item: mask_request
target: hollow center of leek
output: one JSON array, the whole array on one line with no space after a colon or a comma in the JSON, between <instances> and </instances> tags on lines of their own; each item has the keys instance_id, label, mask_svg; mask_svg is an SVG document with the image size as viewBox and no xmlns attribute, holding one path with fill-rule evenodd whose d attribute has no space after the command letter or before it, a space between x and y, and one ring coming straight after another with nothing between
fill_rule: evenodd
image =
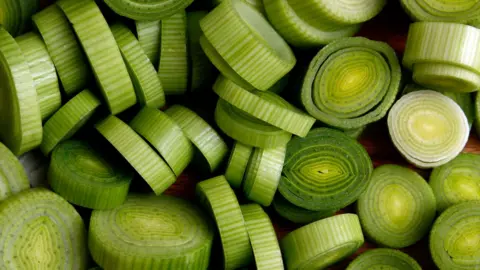
<instances>
[{"instance_id":1,"label":"hollow center of leek","mask_svg":"<svg viewBox=\"0 0 480 270\"><path fill-rule=\"evenodd\" d=\"M473 200L480 200L480 175L472 174L471 170L461 168L457 168L452 170L452 171L444 183L445 189L449 192L445 193L449 200L455 201L464 200L468 201Z\"/></svg>"},{"instance_id":2,"label":"hollow center of leek","mask_svg":"<svg viewBox=\"0 0 480 270\"><path fill-rule=\"evenodd\" d=\"M446 13L461 12L467 11L474 7L480 0L417 0L418 3L423 9L428 10L434 13L433 11L437 11Z\"/></svg>"},{"instance_id":3,"label":"hollow center of leek","mask_svg":"<svg viewBox=\"0 0 480 270\"><path fill-rule=\"evenodd\" d=\"M473 261L478 263L478 259L480 256L480 221L479 217L475 216L476 217L467 217L462 219L456 224L453 227L445 238L445 249L449 255L454 261L464 262Z\"/></svg>"},{"instance_id":4,"label":"hollow center of leek","mask_svg":"<svg viewBox=\"0 0 480 270\"><path fill-rule=\"evenodd\" d=\"M393 226L400 229L407 228L411 220L410 218L412 213L415 213L415 204L414 206L415 199L410 192L410 191L401 185L397 184L391 184L386 186L381 190L379 191L380 195L381 215L383 217L387 217Z\"/></svg>"},{"instance_id":5,"label":"hollow center of leek","mask_svg":"<svg viewBox=\"0 0 480 270\"><path fill-rule=\"evenodd\" d=\"M445 135L452 132L452 128L450 124L449 119L444 115L436 111L432 110L418 110L413 112L409 115L408 122L408 129L409 133L413 135L416 140L422 143L443 145L450 137Z\"/></svg>"}]
</instances>

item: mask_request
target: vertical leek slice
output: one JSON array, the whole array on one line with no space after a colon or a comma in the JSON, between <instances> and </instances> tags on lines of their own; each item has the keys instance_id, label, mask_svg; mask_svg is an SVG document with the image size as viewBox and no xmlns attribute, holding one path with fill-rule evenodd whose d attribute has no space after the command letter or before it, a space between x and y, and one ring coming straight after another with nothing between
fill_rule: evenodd
<instances>
[{"instance_id":1,"label":"vertical leek slice","mask_svg":"<svg viewBox=\"0 0 480 270\"><path fill-rule=\"evenodd\" d=\"M313 211L299 207L291 203L286 199L282 196L280 192L277 192L272 203L274 210L282 217L292 222L301 224L310 223L334 215L336 211Z\"/></svg>"},{"instance_id":2,"label":"vertical leek slice","mask_svg":"<svg viewBox=\"0 0 480 270\"><path fill-rule=\"evenodd\" d=\"M156 67L158 65L160 49L160 39L161 23L158 19L153 21L135 21L137 37L140 45L152 64Z\"/></svg>"},{"instance_id":3,"label":"vertical leek slice","mask_svg":"<svg viewBox=\"0 0 480 270\"><path fill-rule=\"evenodd\" d=\"M15 194L27 189L30 188L30 183L24 168L17 157L4 145L0 142L0 201L2 201L13 194Z\"/></svg>"},{"instance_id":4,"label":"vertical leek slice","mask_svg":"<svg viewBox=\"0 0 480 270\"><path fill-rule=\"evenodd\" d=\"M421 21L455 22L469 24L477 24L480 19L480 3L476 0L449 1L437 0L401 0L402 6L412 19L419 21Z\"/></svg>"},{"instance_id":5,"label":"vertical leek slice","mask_svg":"<svg viewBox=\"0 0 480 270\"><path fill-rule=\"evenodd\" d=\"M398 250L391 249L385 248L378 248L367 251L359 256L353 261L349 265L346 270L354 270L377 269L385 269L408 270L422 270L421 266L410 256Z\"/></svg>"},{"instance_id":6,"label":"vertical leek slice","mask_svg":"<svg viewBox=\"0 0 480 270\"><path fill-rule=\"evenodd\" d=\"M229 183L233 188L238 188L241 186L250 157L253 149L251 146L245 145L239 142L235 142L232 148L225 173L225 177Z\"/></svg>"},{"instance_id":7,"label":"vertical leek slice","mask_svg":"<svg viewBox=\"0 0 480 270\"><path fill-rule=\"evenodd\" d=\"M105 0L106 4L119 15L127 17L134 20L146 21L157 20L162 20L170 17L179 12L183 10L193 2L193 0L140 0L142 1L134 0Z\"/></svg>"}]
</instances>

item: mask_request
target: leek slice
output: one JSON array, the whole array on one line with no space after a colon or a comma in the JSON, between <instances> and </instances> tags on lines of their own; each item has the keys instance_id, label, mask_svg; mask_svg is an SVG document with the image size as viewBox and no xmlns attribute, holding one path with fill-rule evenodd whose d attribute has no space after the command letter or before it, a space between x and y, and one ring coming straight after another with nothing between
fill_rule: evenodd
<instances>
[{"instance_id":1,"label":"leek slice","mask_svg":"<svg viewBox=\"0 0 480 270\"><path fill-rule=\"evenodd\" d=\"M73 136L79 129L85 125L87 121L91 118L95 111L101 104L99 100L87 89L78 94L58 110L45 124L43 131L43 140L40 146L41 150L45 156L48 156L51 151L62 141L66 140Z\"/></svg>"},{"instance_id":2,"label":"leek slice","mask_svg":"<svg viewBox=\"0 0 480 270\"><path fill-rule=\"evenodd\" d=\"M148 184L157 195L161 194L176 181L176 176L165 162L140 136L125 123L115 116L111 115L102 121L96 124L96 128L120 153L133 167Z\"/></svg>"},{"instance_id":3,"label":"leek slice","mask_svg":"<svg viewBox=\"0 0 480 270\"><path fill-rule=\"evenodd\" d=\"M437 204L437 210L441 212L453 205L461 202L475 200L480 200L480 155L467 153L462 153L451 161L439 167L434 168L430 177L429 183L435 195Z\"/></svg>"},{"instance_id":4,"label":"leek slice","mask_svg":"<svg viewBox=\"0 0 480 270\"><path fill-rule=\"evenodd\" d=\"M22 13L20 5L20 1L14 0L4 0L0 2L0 23L5 29L7 31L12 35L16 35L20 31L20 27L22 18Z\"/></svg>"},{"instance_id":5,"label":"leek slice","mask_svg":"<svg viewBox=\"0 0 480 270\"><path fill-rule=\"evenodd\" d=\"M152 64L157 67L159 61L160 45L160 39L161 23L158 19L153 21L135 21L136 30L138 41L144 52L147 56Z\"/></svg>"},{"instance_id":6,"label":"leek slice","mask_svg":"<svg viewBox=\"0 0 480 270\"><path fill-rule=\"evenodd\" d=\"M376 121L384 117L394 102L399 89L401 76L401 69L394 51L388 44L359 37L353 37L336 40L321 49L310 64L304 80L301 95L301 101L308 112L317 119L331 126L343 129L355 129Z\"/></svg>"},{"instance_id":7,"label":"leek slice","mask_svg":"<svg viewBox=\"0 0 480 270\"><path fill-rule=\"evenodd\" d=\"M48 180L50 185L54 191L65 199L74 204L93 209L110 209L123 204L127 196L130 184L133 177L133 172L127 169L109 161L85 142L69 140L58 145L53 152L48 172Z\"/></svg>"},{"instance_id":8,"label":"leek slice","mask_svg":"<svg viewBox=\"0 0 480 270\"><path fill-rule=\"evenodd\" d=\"M70 204L57 194L42 188L35 188L16 194L0 204L0 241L3 253L0 263L0 267L4 269L66 269L79 270L86 269L88 260L85 227L81 217Z\"/></svg>"},{"instance_id":9,"label":"leek slice","mask_svg":"<svg viewBox=\"0 0 480 270\"><path fill-rule=\"evenodd\" d=\"M428 0L401 0L402 7L409 14L411 18L417 21L428 21L449 22L453 22L476 25L480 19L480 3L475 0L456 1Z\"/></svg>"},{"instance_id":10,"label":"leek slice","mask_svg":"<svg viewBox=\"0 0 480 270\"><path fill-rule=\"evenodd\" d=\"M408 161L420 168L430 168L439 166L444 164L455 158L463 149L468 139L469 131L469 126L467 118L461 108L451 99L437 92L429 90L422 90L407 94L397 101L390 111L388 117L388 126L390 135L395 146Z\"/></svg>"},{"instance_id":11,"label":"leek slice","mask_svg":"<svg viewBox=\"0 0 480 270\"><path fill-rule=\"evenodd\" d=\"M0 142L0 201L2 201L13 194L15 194L27 189L30 188L30 183L24 168L17 157L4 145Z\"/></svg>"},{"instance_id":12,"label":"leek slice","mask_svg":"<svg viewBox=\"0 0 480 270\"><path fill-rule=\"evenodd\" d=\"M24 55L28 63L33 79L37 94L37 98L42 119L44 120L51 116L61 105L61 97L56 70L44 43L38 34L31 32L16 38L16 40Z\"/></svg>"},{"instance_id":13,"label":"leek slice","mask_svg":"<svg viewBox=\"0 0 480 270\"><path fill-rule=\"evenodd\" d=\"M362 231L358 217L354 214L343 214L320 220L300 228L290 233L281 240L280 243L287 269L323 269L353 254L364 242Z\"/></svg>"},{"instance_id":14,"label":"leek slice","mask_svg":"<svg viewBox=\"0 0 480 270\"><path fill-rule=\"evenodd\" d=\"M466 202L455 205L449 208L438 217L434 224L430 234L430 251L434 261L441 270L454 269L476 269L480 268L480 202L476 201Z\"/></svg>"},{"instance_id":15,"label":"leek slice","mask_svg":"<svg viewBox=\"0 0 480 270\"><path fill-rule=\"evenodd\" d=\"M235 142L232 148L225 173L225 177L229 183L233 188L240 188L242 183L247 166L253 149L251 146L245 145L239 142Z\"/></svg>"},{"instance_id":16,"label":"leek slice","mask_svg":"<svg viewBox=\"0 0 480 270\"><path fill-rule=\"evenodd\" d=\"M194 0L144 0L140 1L132 0L105 0L106 4L119 15L135 20L145 21L160 20L166 19L183 10L191 4Z\"/></svg>"},{"instance_id":17,"label":"leek slice","mask_svg":"<svg viewBox=\"0 0 480 270\"><path fill-rule=\"evenodd\" d=\"M92 214L89 231L89 247L94 260L105 269L115 269L119 270L134 269L207 269L209 262L214 233L213 227L202 211L191 203L183 199L165 195L157 196L135 194L128 197L125 203L112 210L95 210Z\"/></svg>"},{"instance_id":18,"label":"leek slice","mask_svg":"<svg viewBox=\"0 0 480 270\"><path fill-rule=\"evenodd\" d=\"M258 11L263 14L265 14L264 5L262 0L241 0L244 2L248 4L254 8Z\"/></svg>"},{"instance_id":19,"label":"leek slice","mask_svg":"<svg viewBox=\"0 0 480 270\"><path fill-rule=\"evenodd\" d=\"M407 68L413 71L413 78L415 82L423 86L437 90L447 91L468 92L477 91L480 87L480 54L478 53L480 49L477 45L480 41L480 30L474 27L455 23L427 22L418 22L410 25L403 61L403 65Z\"/></svg>"},{"instance_id":20,"label":"leek slice","mask_svg":"<svg viewBox=\"0 0 480 270\"><path fill-rule=\"evenodd\" d=\"M352 270L379 269L412 270L422 270L421 266L410 256L400 251L391 249L383 248L378 248L376 249L369 250L359 256L353 261L349 265L346 270Z\"/></svg>"},{"instance_id":21,"label":"leek slice","mask_svg":"<svg viewBox=\"0 0 480 270\"><path fill-rule=\"evenodd\" d=\"M90 63L101 91L112 114L117 114L132 106L136 103L135 91L127 70L118 47L107 23L95 1L91 0L60 0L56 3L63 11L73 26L79 40L82 45Z\"/></svg>"},{"instance_id":22,"label":"leek slice","mask_svg":"<svg viewBox=\"0 0 480 270\"><path fill-rule=\"evenodd\" d=\"M329 217L334 215L336 211L313 211L302 208L295 205L291 203L282 196L280 192L277 192L272 203L274 210L282 217L292 222L297 223L303 224L307 223L311 223L318 220Z\"/></svg>"},{"instance_id":23,"label":"leek slice","mask_svg":"<svg viewBox=\"0 0 480 270\"><path fill-rule=\"evenodd\" d=\"M285 41L276 32L263 16L255 9L242 1L230 0L224 1L206 16L201 20L200 24L205 37L204 43L208 43L230 68L234 70L238 75L258 90L267 90L292 69L296 62L295 56Z\"/></svg>"},{"instance_id":24,"label":"leek slice","mask_svg":"<svg viewBox=\"0 0 480 270\"><path fill-rule=\"evenodd\" d=\"M400 248L406 247L415 243L427 234L435 217L436 211L436 205L434 193L425 180L415 172L409 169L396 165L383 165L374 170L371 181L366 190L359 198L357 204L358 212L364 233L371 239L377 243L387 247Z\"/></svg>"},{"instance_id":25,"label":"leek slice","mask_svg":"<svg viewBox=\"0 0 480 270\"><path fill-rule=\"evenodd\" d=\"M353 203L364 191L369 183L373 168L372 161L363 146L354 139L339 131L327 128L317 128L310 131L306 138L295 137L288 143L283 173L279 188L280 193L289 201L297 206L310 210L326 212L335 211Z\"/></svg>"},{"instance_id":26,"label":"leek slice","mask_svg":"<svg viewBox=\"0 0 480 270\"><path fill-rule=\"evenodd\" d=\"M12 36L0 25L0 83L1 87L0 96L0 140L17 156L29 151L39 146L42 140L42 121L33 80L27 63L20 48Z\"/></svg>"},{"instance_id":27,"label":"leek slice","mask_svg":"<svg viewBox=\"0 0 480 270\"><path fill-rule=\"evenodd\" d=\"M220 236L223 249L224 261L224 269L235 269L249 265L252 259L252 250L244 220L239 203L233 191L224 176L218 176L213 178L199 182L196 187L196 196L205 209L209 211L215 220L217 225Z\"/></svg>"}]
</instances>

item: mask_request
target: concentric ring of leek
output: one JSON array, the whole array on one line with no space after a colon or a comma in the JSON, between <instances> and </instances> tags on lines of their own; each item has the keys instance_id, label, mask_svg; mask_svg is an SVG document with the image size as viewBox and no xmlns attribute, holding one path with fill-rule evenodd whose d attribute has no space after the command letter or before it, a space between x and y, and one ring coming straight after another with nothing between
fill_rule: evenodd
<instances>
[{"instance_id":1,"label":"concentric ring of leek","mask_svg":"<svg viewBox=\"0 0 480 270\"><path fill-rule=\"evenodd\" d=\"M465 201L480 200L480 155L468 153L461 153L453 160L439 167L434 168L430 176L429 183L435 195L437 204L437 209L440 213L451 206Z\"/></svg>"},{"instance_id":2,"label":"concentric ring of leek","mask_svg":"<svg viewBox=\"0 0 480 270\"><path fill-rule=\"evenodd\" d=\"M280 240L280 244L287 269L323 269L353 254L364 242L362 231L358 217L354 214L343 214L317 221L302 227L290 233Z\"/></svg>"},{"instance_id":3,"label":"concentric ring of leek","mask_svg":"<svg viewBox=\"0 0 480 270\"><path fill-rule=\"evenodd\" d=\"M7 269L63 269L82 270L87 268L88 257L85 226L81 217L71 205L60 196L48 190L41 188L35 188L18 193L0 204L0 241L2 248L2 256L0 260L0 268Z\"/></svg>"},{"instance_id":4,"label":"concentric ring of leek","mask_svg":"<svg viewBox=\"0 0 480 270\"><path fill-rule=\"evenodd\" d=\"M325 218L329 217L334 215L336 211L329 211L325 212L321 211L313 211L302 208L295 205L291 203L282 196L280 192L277 192L272 203L274 210L282 217L292 222L297 223L304 224L309 223Z\"/></svg>"},{"instance_id":5,"label":"concentric ring of leek","mask_svg":"<svg viewBox=\"0 0 480 270\"><path fill-rule=\"evenodd\" d=\"M235 269L249 265L253 258L252 249L242 213L241 209L236 196L224 176L218 176L213 178L199 182L196 187L196 197L204 207L211 215L215 219L220 236L223 250L224 269Z\"/></svg>"},{"instance_id":6,"label":"concentric ring of leek","mask_svg":"<svg viewBox=\"0 0 480 270\"><path fill-rule=\"evenodd\" d=\"M225 173L224 175L230 185L234 188L240 188L243 181L245 172L253 149L251 146L245 145L239 142L235 142L232 148Z\"/></svg>"},{"instance_id":7,"label":"concentric ring of leek","mask_svg":"<svg viewBox=\"0 0 480 270\"><path fill-rule=\"evenodd\" d=\"M373 169L372 161L363 146L354 139L339 131L327 128L317 128L310 131L306 138L295 137L288 144L282 178L278 188L281 194L289 201L295 205L310 210L328 212L340 209L356 201L366 188L369 182Z\"/></svg>"},{"instance_id":8,"label":"concentric ring of leek","mask_svg":"<svg viewBox=\"0 0 480 270\"><path fill-rule=\"evenodd\" d=\"M477 45L480 41L480 30L471 26L455 23L433 22L418 22L410 25L403 61L403 65L407 68L413 71L413 78L416 83L428 88L444 91L465 92L477 91L480 87L480 50Z\"/></svg>"},{"instance_id":9,"label":"concentric ring of leek","mask_svg":"<svg viewBox=\"0 0 480 270\"><path fill-rule=\"evenodd\" d=\"M470 128L466 117L460 106L451 99L437 92L429 90L422 90L410 93L400 98L391 109L388 116L388 125L390 136L395 146L408 161L420 168L428 168L440 166L448 162L457 156L463 149L468 139Z\"/></svg>"},{"instance_id":10,"label":"concentric ring of leek","mask_svg":"<svg viewBox=\"0 0 480 270\"><path fill-rule=\"evenodd\" d=\"M476 201L465 202L452 206L442 213L437 219L434 224L430 234L430 251L434 261L441 270L456 269L474 270L480 268L480 202Z\"/></svg>"},{"instance_id":11,"label":"concentric ring of leek","mask_svg":"<svg viewBox=\"0 0 480 270\"><path fill-rule=\"evenodd\" d=\"M213 227L205 214L193 204L183 199L165 195L158 196L134 194L129 195L125 203L111 210L97 210L93 211L90 222L89 235L89 246L92 256L96 263L105 269L114 269L118 270L129 269L207 269L209 262L214 233Z\"/></svg>"},{"instance_id":12,"label":"concentric ring of leek","mask_svg":"<svg viewBox=\"0 0 480 270\"><path fill-rule=\"evenodd\" d=\"M412 19L419 21L428 21L451 22L470 24L477 24L480 18L480 3L476 0L447 1L439 0L400 0L402 6Z\"/></svg>"},{"instance_id":13,"label":"concentric ring of leek","mask_svg":"<svg viewBox=\"0 0 480 270\"><path fill-rule=\"evenodd\" d=\"M401 75L401 70L394 51L388 44L359 37L339 39L322 48L311 62L305 76L301 93L301 99L305 108L312 116L326 124L343 129L352 129L361 127L383 118L393 103L399 90Z\"/></svg>"},{"instance_id":14,"label":"concentric ring of leek","mask_svg":"<svg viewBox=\"0 0 480 270\"><path fill-rule=\"evenodd\" d=\"M0 142L0 201L2 201L13 194L17 193L30 188L30 183L25 170L19 160L5 145Z\"/></svg>"},{"instance_id":15,"label":"concentric ring of leek","mask_svg":"<svg viewBox=\"0 0 480 270\"><path fill-rule=\"evenodd\" d=\"M81 141L68 140L58 145L52 153L48 174L48 181L53 190L71 203L92 209L110 209L119 206L125 201L133 175L132 171L108 160L101 154L86 143Z\"/></svg>"},{"instance_id":16,"label":"concentric ring of leek","mask_svg":"<svg viewBox=\"0 0 480 270\"><path fill-rule=\"evenodd\" d=\"M363 253L350 263L346 270L352 270L379 269L406 270L422 270L421 266L410 256L398 250L391 249L385 248L379 248L375 249L369 250Z\"/></svg>"},{"instance_id":17,"label":"concentric ring of leek","mask_svg":"<svg viewBox=\"0 0 480 270\"><path fill-rule=\"evenodd\" d=\"M105 3L116 13L122 16L135 20L145 21L160 20L165 19L183 10L189 6L194 0L105 0Z\"/></svg>"},{"instance_id":18,"label":"concentric ring of leek","mask_svg":"<svg viewBox=\"0 0 480 270\"><path fill-rule=\"evenodd\" d=\"M427 234L435 217L436 211L436 204L435 197L432 190L425 180L415 172L410 169L396 165L383 165L374 170L370 183L365 191L359 198L357 202L357 212L360 218L364 232L368 237L377 243L387 247L397 248L401 248L409 246L415 243Z\"/></svg>"}]
</instances>

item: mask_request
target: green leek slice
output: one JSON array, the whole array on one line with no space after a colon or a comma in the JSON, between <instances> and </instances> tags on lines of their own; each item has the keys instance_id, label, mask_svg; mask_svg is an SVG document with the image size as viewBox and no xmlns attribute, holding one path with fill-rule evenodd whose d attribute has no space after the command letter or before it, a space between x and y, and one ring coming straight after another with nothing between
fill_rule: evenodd
<instances>
[{"instance_id":1,"label":"green leek slice","mask_svg":"<svg viewBox=\"0 0 480 270\"><path fill-rule=\"evenodd\" d=\"M69 96L74 95L85 88L90 78L90 71L87 60L84 55L81 47L76 38L75 34L63 12L57 5L51 5L33 16L32 19L36 27L42 36L52 60L56 68L58 75L63 87L63 91Z\"/></svg>"},{"instance_id":2,"label":"green leek slice","mask_svg":"<svg viewBox=\"0 0 480 270\"><path fill-rule=\"evenodd\" d=\"M220 55L224 62L242 78L258 90L267 90L292 69L296 62L295 56L287 44L260 13L252 7L242 1L228 0L224 1L200 21L200 24L205 37L204 42L209 43L214 50Z\"/></svg>"},{"instance_id":3,"label":"green leek slice","mask_svg":"<svg viewBox=\"0 0 480 270\"><path fill-rule=\"evenodd\" d=\"M136 101L135 91L119 49L105 19L95 1L91 0L60 0L56 3L64 12L71 23L81 43L90 63L99 87L111 113L115 115L134 105Z\"/></svg>"},{"instance_id":4,"label":"green leek slice","mask_svg":"<svg viewBox=\"0 0 480 270\"><path fill-rule=\"evenodd\" d=\"M135 269L207 269L214 235L214 230L206 215L198 208L190 202L183 199L165 195L157 196L136 194L129 196L124 204L110 210L95 210L92 214L89 231L89 247L94 260L105 269L114 269L118 270Z\"/></svg>"},{"instance_id":5,"label":"green leek slice","mask_svg":"<svg viewBox=\"0 0 480 270\"><path fill-rule=\"evenodd\" d=\"M210 212L216 222L220 236L223 249L224 261L224 269L235 269L248 265L252 260L252 250L241 209L237 199L233 191L224 176L218 176L213 178L199 182L196 187L196 196L205 209Z\"/></svg>"},{"instance_id":6,"label":"green leek slice","mask_svg":"<svg viewBox=\"0 0 480 270\"><path fill-rule=\"evenodd\" d=\"M436 220L430 233L430 251L434 261L441 270L454 269L459 269L472 270L480 268L480 202L476 201L466 202L455 205L449 208L440 215Z\"/></svg>"},{"instance_id":7,"label":"green leek slice","mask_svg":"<svg viewBox=\"0 0 480 270\"><path fill-rule=\"evenodd\" d=\"M60 108L61 104L61 96L55 67L49 55L44 42L38 34L31 32L16 38L16 40L24 55L28 63L33 79L35 88L36 88L38 102L42 119L44 120L51 116L54 112Z\"/></svg>"},{"instance_id":8,"label":"green leek slice","mask_svg":"<svg viewBox=\"0 0 480 270\"><path fill-rule=\"evenodd\" d=\"M385 248L378 248L376 249L369 250L359 256L353 261L349 265L346 270L355 270L378 269L406 270L422 270L421 266L410 256L398 250L391 249Z\"/></svg>"},{"instance_id":9,"label":"green leek slice","mask_svg":"<svg viewBox=\"0 0 480 270\"><path fill-rule=\"evenodd\" d=\"M334 215L336 211L313 211L302 208L295 205L291 203L282 196L280 192L277 192L272 203L274 210L282 217L292 222L302 224L311 223L315 221L329 217Z\"/></svg>"},{"instance_id":10,"label":"green leek slice","mask_svg":"<svg viewBox=\"0 0 480 270\"><path fill-rule=\"evenodd\" d=\"M158 19L153 21L135 21L137 37L140 45L152 64L155 66L158 66L160 49L160 39L161 23Z\"/></svg>"},{"instance_id":11,"label":"green leek slice","mask_svg":"<svg viewBox=\"0 0 480 270\"><path fill-rule=\"evenodd\" d=\"M451 99L437 92L429 90L422 90L407 94L397 101L390 111L388 117L388 125L390 136L395 146L408 161L420 168L430 168L439 166L448 162L457 156L463 149L468 139L469 133L469 125L466 117L460 106Z\"/></svg>"},{"instance_id":12,"label":"green leek slice","mask_svg":"<svg viewBox=\"0 0 480 270\"><path fill-rule=\"evenodd\" d=\"M176 181L176 176L162 158L133 130L125 123L115 116L111 115L102 121L96 124L96 128L120 153L133 167L148 184L157 195L161 194Z\"/></svg>"},{"instance_id":13,"label":"green leek slice","mask_svg":"<svg viewBox=\"0 0 480 270\"><path fill-rule=\"evenodd\" d=\"M400 86L401 74L401 69L394 51L388 44L359 37L350 37L336 40L321 49L310 64L304 80L301 95L301 100L306 110L315 118L331 126L343 129L355 129L376 121L384 117L394 102Z\"/></svg>"},{"instance_id":14,"label":"green leek slice","mask_svg":"<svg viewBox=\"0 0 480 270\"><path fill-rule=\"evenodd\" d=\"M189 139L184 134L182 130L173 119L161 111L150 108L143 108L134 118L129 124L131 128L147 140L159 153L165 160L177 177L180 175L193 159L195 149Z\"/></svg>"},{"instance_id":15,"label":"green leek slice","mask_svg":"<svg viewBox=\"0 0 480 270\"><path fill-rule=\"evenodd\" d=\"M22 22L22 16L20 4L20 1L14 0L2 0L0 3L0 23L5 29L7 31L12 35L16 35L20 30L20 26Z\"/></svg>"},{"instance_id":16,"label":"green leek slice","mask_svg":"<svg viewBox=\"0 0 480 270\"><path fill-rule=\"evenodd\" d=\"M437 211L442 212L452 205L457 204L461 202L475 200L480 200L480 155L467 153L462 153L451 161L439 167L434 168L430 177L429 183L435 195L437 204Z\"/></svg>"},{"instance_id":17,"label":"green leek slice","mask_svg":"<svg viewBox=\"0 0 480 270\"><path fill-rule=\"evenodd\" d=\"M0 201L2 201L13 194L15 194L27 189L30 188L30 183L24 168L17 157L4 145L0 142Z\"/></svg>"},{"instance_id":18,"label":"green leek slice","mask_svg":"<svg viewBox=\"0 0 480 270\"><path fill-rule=\"evenodd\" d=\"M43 140L40 146L41 150L45 156L48 156L51 151L62 141L66 140L73 136L81 127L83 127L92 116L101 103L88 89L86 89L78 94L58 110L45 124L43 131Z\"/></svg>"},{"instance_id":19,"label":"green leek slice","mask_svg":"<svg viewBox=\"0 0 480 270\"><path fill-rule=\"evenodd\" d=\"M358 217L354 214L343 214L320 220L302 227L290 233L280 240L280 243L287 269L323 269L353 254L364 242L362 231Z\"/></svg>"},{"instance_id":20,"label":"green leek slice","mask_svg":"<svg viewBox=\"0 0 480 270\"><path fill-rule=\"evenodd\" d=\"M415 82L421 85L432 89L445 91L468 92L477 91L480 87L480 54L478 53L480 40L480 30L474 27L455 23L431 22L418 22L410 25L403 61L403 65L407 68L413 71L413 78Z\"/></svg>"},{"instance_id":21,"label":"green leek slice","mask_svg":"<svg viewBox=\"0 0 480 270\"><path fill-rule=\"evenodd\" d=\"M255 259L256 269L260 270L269 269L284 269L282 255L275 231L269 217L262 208L262 207L257 204L249 204L240 206L244 218L246 227L249 237Z\"/></svg>"},{"instance_id":22,"label":"green leek slice","mask_svg":"<svg viewBox=\"0 0 480 270\"><path fill-rule=\"evenodd\" d=\"M159 108L165 106L165 93L164 95L162 84L153 65L148 59L134 35L125 25L119 23L113 25L110 27L113 35L118 45L133 83L139 104L143 107Z\"/></svg>"},{"instance_id":23,"label":"green leek slice","mask_svg":"<svg viewBox=\"0 0 480 270\"><path fill-rule=\"evenodd\" d=\"M480 19L480 3L476 0L453 1L433 0L401 0L402 7L415 21L420 21L454 22L468 24L477 24Z\"/></svg>"},{"instance_id":24,"label":"green leek slice","mask_svg":"<svg viewBox=\"0 0 480 270\"><path fill-rule=\"evenodd\" d=\"M242 184L247 166L253 149L251 146L245 145L239 142L235 142L232 148L225 173L225 177L229 183L233 188L240 188L241 184Z\"/></svg>"},{"instance_id":25,"label":"green leek slice","mask_svg":"<svg viewBox=\"0 0 480 270\"><path fill-rule=\"evenodd\" d=\"M105 0L105 3L114 11L118 14L125 17L135 20L145 21L160 20L166 19L183 10L191 4L194 0L140 0L142 1L134 0Z\"/></svg>"},{"instance_id":26,"label":"green leek slice","mask_svg":"<svg viewBox=\"0 0 480 270\"><path fill-rule=\"evenodd\" d=\"M12 36L0 25L0 124L1 128L0 133L0 140L17 156L29 151L39 146L42 140L42 124L40 111L37 99L37 95L31 73L26 60L20 48Z\"/></svg>"},{"instance_id":27,"label":"green leek slice","mask_svg":"<svg viewBox=\"0 0 480 270\"><path fill-rule=\"evenodd\" d=\"M366 190L359 198L357 204L358 212L364 233L371 239L377 243L387 247L400 248L406 247L415 243L427 234L435 217L436 211L436 203L433 191L424 179L414 171L410 169L396 165L383 165L374 170L371 181Z\"/></svg>"},{"instance_id":28,"label":"green leek slice","mask_svg":"<svg viewBox=\"0 0 480 270\"><path fill-rule=\"evenodd\" d=\"M107 160L104 156L90 146L86 142L69 140L58 145L53 152L48 172L48 181L53 190L71 203L84 207L94 209L110 209L123 204L127 196L130 184L133 177L133 172Z\"/></svg>"},{"instance_id":29,"label":"green leek slice","mask_svg":"<svg viewBox=\"0 0 480 270\"><path fill-rule=\"evenodd\" d=\"M270 92L276 93L277 94L281 94L287 87L289 83L290 79L290 75L288 74L287 74L271 87L267 90Z\"/></svg>"},{"instance_id":30,"label":"green leek slice","mask_svg":"<svg viewBox=\"0 0 480 270\"><path fill-rule=\"evenodd\" d=\"M279 185L279 191L286 199L295 205L310 210L328 212L340 209L354 202L364 191L369 183L373 168L372 161L363 146L354 139L339 131L327 128L315 128L304 138L294 137L288 144L282 178Z\"/></svg>"},{"instance_id":31,"label":"green leek slice","mask_svg":"<svg viewBox=\"0 0 480 270\"><path fill-rule=\"evenodd\" d=\"M82 270L87 268L88 257L85 226L81 217L71 205L60 196L48 190L41 188L35 188L16 194L0 204L0 241L3 253L0 263L0 268L7 269L63 269Z\"/></svg>"},{"instance_id":32,"label":"green leek slice","mask_svg":"<svg viewBox=\"0 0 480 270\"><path fill-rule=\"evenodd\" d=\"M187 108L179 105L174 105L164 112L173 119L182 129L184 133L204 156L208 163L211 172L215 171L219 166L228 152L228 148L224 141L212 127L194 112Z\"/></svg>"}]
</instances>

